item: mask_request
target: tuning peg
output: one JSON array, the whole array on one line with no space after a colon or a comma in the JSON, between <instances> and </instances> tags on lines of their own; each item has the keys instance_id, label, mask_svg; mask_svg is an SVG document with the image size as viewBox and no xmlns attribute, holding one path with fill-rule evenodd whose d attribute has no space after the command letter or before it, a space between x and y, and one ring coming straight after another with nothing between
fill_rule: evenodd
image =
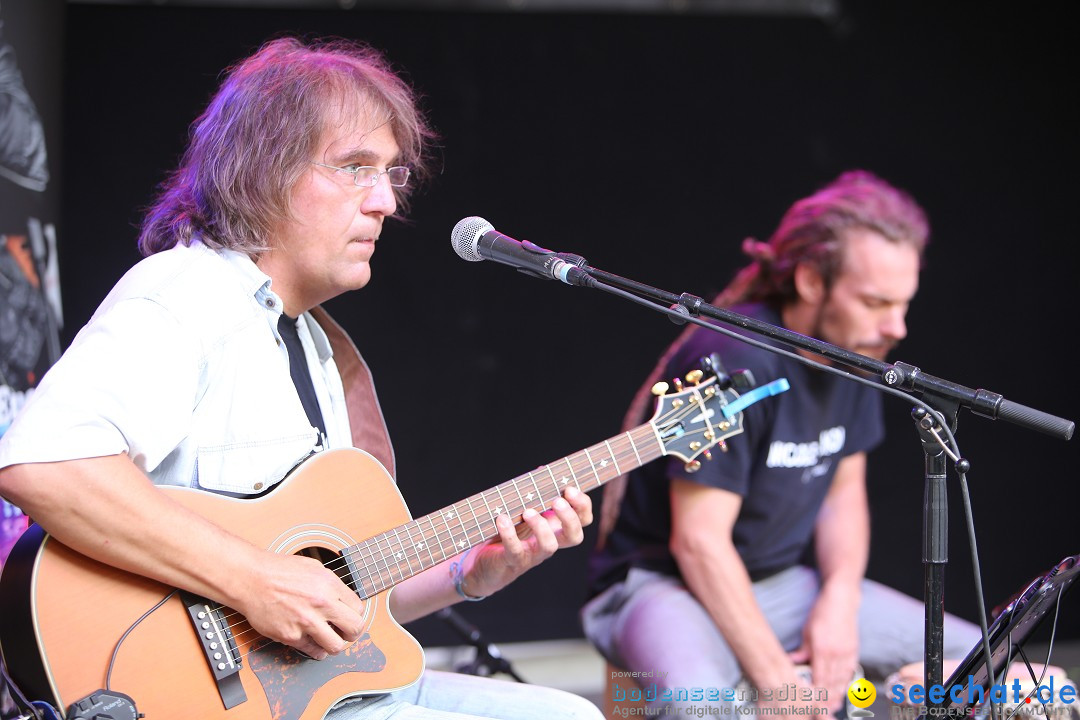
<instances>
[{"instance_id":1,"label":"tuning peg","mask_svg":"<svg viewBox=\"0 0 1080 720\"><path fill-rule=\"evenodd\" d=\"M754 387L756 383L752 372L748 369L739 369L732 373L731 380L736 390L743 392Z\"/></svg>"},{"instance_id":2,"label":"tuning peg","mask_svg":"<svg viewBox=\"0 0 1080 720\"><path fill-rule=\"evenodd\" d=\"M676 377L672 381L677 391L681 392L683 388L683 384L681 379Z\"/></svg>"},{"instance_id":3,"label":"tuning peg","mask_svg":"<svg viewBox=\"0 0 1080 720\"><path fill-rule=\"evenodd\" d=\"M724 440L722 440L718 442L717 446L723 453L727 453L729 449Z\"/></svg>"},{"instance_id":4,"label":"tuning peg","mask_svg":"<svg viewBox=\"0 0 1080 720\"><path fill-rule=\"evenodd\" d=\"M723 364L718 353L712 353L700 359L700 364L703 370L715 376L717 380L716 386L725 391L731 387L732 381Z\"/></svg>"},{"instance_id":5,"label":"tuning peg","mask_svg":"<svg viewBox=\"0 0 1080 720\"><path fill-rule=\"evenodd\" d=\"M700 384L701 380L704 376L704 372L698 368L687 373L684 379L689 383L696 385Z\"/></svg>"},{"instance_id":6,"label":"tuning peg","mask_svg":"<svg viewBox=\"0 0 1080 720\"><path fill-rule=\"evenodd\" d=\"M701 464L698 460L692 460L686 463L685 468L686 472L690 473L694 473L700 470Z\"/></svg>"},{"instance_id":7,"label":"tuning peg","mask_svg":"<svg viewBox=\"0 0 1080 720\"><path fill-rule=\"evenodd\" d=\"M662 396L666 394L669 388L668 383L664 381L659 381L652 386L651 391L654 396Z\"/></svg>"},{"instance_id":8,"label":"tuning peg","mask_svg":"<svg viewBox=\"0 0 1080 720\"><path fill-rule=\"evenodd\" d=\"M704 457L706 461L710 461L712 458L711 452L709 450L705 450L703 454Z\"/></svg>"}]
</instances>

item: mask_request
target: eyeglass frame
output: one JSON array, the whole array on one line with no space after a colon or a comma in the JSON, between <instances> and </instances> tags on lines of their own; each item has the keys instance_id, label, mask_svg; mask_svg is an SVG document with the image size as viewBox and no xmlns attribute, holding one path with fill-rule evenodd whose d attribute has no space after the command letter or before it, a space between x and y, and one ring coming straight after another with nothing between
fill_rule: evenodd
<instances>
[{"instance_id":1,"label":"eyeglass frame","mask_svg":"<svg viewBox=\"0 0 1080 720\"><path fill-rule=\"evenodd\" d=\"M411 176L411 169L407 166L392 166L380 171L374 166L356 166L354 170L349 169L312 161L312 164L348 174L353 177L354 185L361 188L372 188L376 186L383 175L386 175L392 187L399 188L406 187ZM388 173L402 168L406 172L404 181L400 184L394 184L390 178ZM375 171L368 184L361 184L359 180L359 173L363 170L370 170Z\"/></svg>"}]
</instances>

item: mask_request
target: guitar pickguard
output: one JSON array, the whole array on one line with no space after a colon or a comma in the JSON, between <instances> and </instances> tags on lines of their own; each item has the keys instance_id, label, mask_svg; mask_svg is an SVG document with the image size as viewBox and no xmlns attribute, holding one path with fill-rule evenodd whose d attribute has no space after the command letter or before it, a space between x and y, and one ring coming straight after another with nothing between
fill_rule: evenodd
<instances>
[{"instance_id":1,"label":"guitar pickguard","mask_svg":"<svg viewBox=\"0 0 1080 720\"><path fill-rule=\"evenodd\" d=\"M386 656L374 643L369 634L364 634L359 640L339 655L320 660L313 660L283 645L275 643L249 653L248 664L258 678L265 693L274 720L296 720L301 717L316 692L334 678L349 673L378 673L386 667Z\"/></svg>"}]
</instances>

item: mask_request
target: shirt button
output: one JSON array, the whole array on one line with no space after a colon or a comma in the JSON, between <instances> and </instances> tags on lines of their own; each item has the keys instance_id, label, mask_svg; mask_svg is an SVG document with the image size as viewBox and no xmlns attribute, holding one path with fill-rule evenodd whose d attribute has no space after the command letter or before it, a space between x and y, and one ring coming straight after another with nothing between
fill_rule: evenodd
<instances>
[{"instance_id":1,"label":"shirt button","mask_svg":"<svg viewBox=\"0 0 1080 720\"><path fill-rule=\"evenodd\" d=\"M266 306L271 308L275 307L275 302L273 298L267 298L265 301Z\"/></svg>"},{"instance_id":2,"label":"shirt button","mask_svg":"<svg viewBox=\"0 0 1080 720\"><path fill-rule=\"evenodd\" d=\"M253 489L257 490L261 490L263 486L263 482L258 482L254 484Z\"/></svg>"}]
</instances>

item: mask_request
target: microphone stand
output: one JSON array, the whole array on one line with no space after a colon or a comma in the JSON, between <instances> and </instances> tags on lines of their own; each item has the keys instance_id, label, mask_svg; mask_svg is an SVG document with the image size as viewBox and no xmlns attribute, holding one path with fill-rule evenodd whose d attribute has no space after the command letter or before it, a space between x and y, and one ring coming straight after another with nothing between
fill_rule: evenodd
<instances>
[{"instance_id":1,"label":"microphone stand","mask_svg":"<svg viewBox=\"0 0 1080 720\"><path fill-rule=\"evenodd\" d=\"M693 322L714 331L721 332L774 353L793 354L698 319L702 316L760 334L789 346L806 350L881 379L878 383L855 377L893 395L898 391L917 398L919 405L912 412L925 456L923 557L924 571L924 688L943 685L944 576L948 557L947 540L946 453L954 462L962 481L975 574L988 682L995 683L974 533L966 490L966 474L971 464L941 438L943 433L955 449L956 416L960 406L986 418L1003 420L1065 440L1072 438L1076 423L1005 399L1002 395L981 389L973 389L924 373L921 369L903 362L887 363L709 304L699 297L685 293L677 295L589 266L583 257L560 252L555 257L582 270L564 282L607 291L668 314L678 325ZM929 714L946 704L947 696L936 701L926 698ZM834 373L848 374L794 354L797 359Z\"/></svg>"},{"instance_id":2,"label":"microphone stand","mask_svg":"<svg viewBox=\"0 0 1080 720\"><path fill-rule=\"evenodd\" d=\"M525 682L514 670L509 662L503 657L496 646L483 640L479 629L467 622L464 618L451 608L447 607L437 612L437 616L448 624L470 645L476 649L476 655L472 662L466 663L456 667L457 671L473 675L486 676L499 672L509 675L518 682Z\"/></svg>"}]
</instances>

